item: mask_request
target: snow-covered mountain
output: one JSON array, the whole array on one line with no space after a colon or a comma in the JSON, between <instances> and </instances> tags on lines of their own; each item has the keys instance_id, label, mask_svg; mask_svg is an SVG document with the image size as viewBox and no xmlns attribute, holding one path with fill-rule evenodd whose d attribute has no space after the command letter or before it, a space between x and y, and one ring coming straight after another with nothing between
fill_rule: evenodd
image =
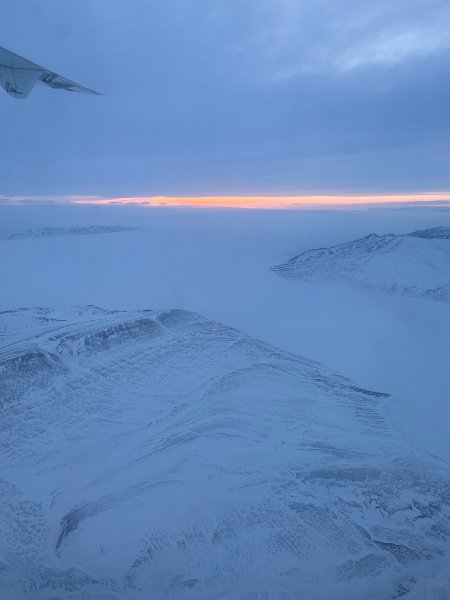
<instances>
[{"instance_id":1,"label":"snow-covered mountain","mask_svg":"<svg viewBox=\"0 0 450 600\"><path fill-rule=\"evenodd\" d=\"M61 310L34 308L1 313L0 383L1 387L0 597L10 600L216 599L330 599L447 598L450 555L450 469L447 464L415 450L390 428L379 408L385 394L367 391L314 362L281 351L216 322L181 310L125 312L86 307Z\"/></svg>"},{"instance_id":2,"label":"snow-covered mountain","mask_svg":"<svg viewBox=\"0 0 450 600\"><path fill-rule=\"evenodd\" d=\"M340 281L363 287L375 289L395 294L422 297L450 303L450 227L436 227L404 235L387 234L383 235L371 234L361 239L332 247L307 250L283 264L273 267L274 271L282 276L310 281Z\"/></svg>"},{"instance_id":3,"label":"snow-covered mountain","mask_svg":"<svg viewBox=\"0 0 450 600\"><path fill-rule=\"evenodd\" d=\"M61 227L54 226L42 227L32 227L24 229L10 230L0 230L0 240L10 240L36 238L42 238L77 235L87 235L109 233L114 233L130 231L136 229L133 227L114 225L94 225L92 226L83 226Z\"/></svg>"}]
</instances>

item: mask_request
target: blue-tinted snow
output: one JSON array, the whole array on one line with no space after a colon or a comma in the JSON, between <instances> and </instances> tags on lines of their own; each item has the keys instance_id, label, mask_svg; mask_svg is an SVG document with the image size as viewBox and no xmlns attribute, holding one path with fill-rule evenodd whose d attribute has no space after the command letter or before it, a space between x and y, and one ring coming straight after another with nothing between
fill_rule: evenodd
<instances>
[{"instance_id":1,"label":"blue-tinted snow","mask_svg":"<svg viewBox=\"0 0 450 600\"><path fill-rule=\"evenodd\" d=\"M427 597L445 598L448 573L446 565L448 463L420 452L419 447L449 459L448 418L450 311L447 304L416 298L392 297L372 290L290 281L276 276L269 268L308 248L337 245L375 232L401 234L450 224L450 213L425 209L404 211L219 211L78 207L4 207L0 208L2 229L13 231L52 227L70 228L103 226L140 227L126 233L22 239L2 244L1 282L1 321L4 415L2 472L3 532L2 582L21 599L25 588L36 598L140 598L153 585L158 597L255 598L290 598L294 592L346 598ZM324 362L332 369L292 356L289 352ZM354 381L334 375L337 369ZM387 399L372 390L391 393ZM171 312L174 307L196 312ZM26 582L18 593L16 581ZM158 312L135 313L147 308Z\"/></svg>"}]
</instances>

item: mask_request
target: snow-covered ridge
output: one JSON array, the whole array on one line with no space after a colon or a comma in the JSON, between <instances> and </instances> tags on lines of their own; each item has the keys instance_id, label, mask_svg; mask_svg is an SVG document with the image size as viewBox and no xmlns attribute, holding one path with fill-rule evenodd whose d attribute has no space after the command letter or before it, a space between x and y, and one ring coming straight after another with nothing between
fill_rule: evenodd
<instances>
[{"instance_id":1,"label":"snow-covered ridge","mask_svg":"<svg viewBox=\"0 0 450 600\"><path fill-rule=\"evenodd\" d=\"M49 227L43 227L14 230L0 230L0 240L11 240L33 238L42 238L62 236L83 235L113 233L125 232L137 229L133 227L123 226L108 226L96 225L94 226L60 227L53 226Z\"/></svg>"},{"instance_id":2,"label":"snow-covered ridge","mask_svg":"<svg viewBox=\"0 0 450 600\"><path fill-rule=\"evenodd\" d=\"M403 235L390 234L382 235L372 234L357 240L331 247L308 250L284 263L273 267L274 272L286 277L311 281L340 281L357 286L375 289L389 293L420 297L446 302L450 302L450 227L437 227L418 231Z\"/></svg>"},{"instance_id":3,"label":"snow-covered ridge","mask_svg":"<svg viewBox=\"0 0 450 600\"><path fill-rule=\"evenodd\" d=\"M0 504L0 594L9 599L75 599L222 598L244 600L250 598L370 598L378 600L442 590L450 551L450 468L445 464L413 449L388 426L379 407L384 394L367 391L317 363L283 352L230 328L187 311L107 311L94 307L66 309L25 309L0 313L2 337L0 352L0 405L2 410Z\"/></svg>"},{"instance_id":4,"label":"snow-covered ridge","mask_svg":"<svg viewBox=\"0 0 450 600\"><path fill-rule=\"evenodd\" d=\"M413 232L409 234L410 236L423 238L428 239L450 239L450 227L438 226L440 227L436 227L424 230L418 230Z\"/></svg>"}]
</instances>

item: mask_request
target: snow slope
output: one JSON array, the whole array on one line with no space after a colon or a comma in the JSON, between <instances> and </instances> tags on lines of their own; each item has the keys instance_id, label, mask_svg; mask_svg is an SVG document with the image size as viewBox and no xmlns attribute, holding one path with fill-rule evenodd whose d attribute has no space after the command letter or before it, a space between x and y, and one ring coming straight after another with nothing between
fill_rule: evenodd
<instances>
[{"instance_id":1,"label":"snow slope","mask_svg":"<svg viewBox=\"0 0 450 600\"><path fill-rule=\"evenodd\" d=\"M450 302L450 227L436 227L429 229L416 231L407 235L397 235L391 234L381 235L371 234L361 239L332 247L308 250L290 260L286 263L273 267L274 271L283 276L311 281L321 280L332 281L342 281L354 285L396 294L428 298L434 300Z\"/></svg>"},{"instance_id":2,"label":"snow slope","mask_svg":"<svg viewBox=\"0 0 450 600\"><path fill-rule=\"evenodd\" d=\"M449 587L450 469L447 464L415 450L389 427L379 407L384 395L365 390L318 364L283 351L189 311L107 311L90 306L61 310L37 308L1 312L0 384L2 406L0 505L0 596L10 599L212 599L330 599L445 598Z\"/></svg>"},{"instance_id":3,"label":"snow slope","mask_svg":"<svg viewBox=\"0 0 450 600\"><path fill-rule=\"evenodd\" d=\"M0 203L0 228L10 231L52 227L63 228L105 226L137 227L132 232L104 235L77 235L22 239L0 244L0 310L33 306L66 306L93 304L113 309L136 310L154 307L178 306L232 326L256 338L294 353L313 358L346 374L366 388L389 391L391 398L384 407L396 428L416 446L450 460L450 438L448 434L450 374L448 366L450 331L450 304L412 297L388 294L365 288L322 282L312 283L276 276L270 268L299 252L322 245L330 246L366 236L370 231L399 233L443 225L450 227L450 209L443 207L380 207L367 210L207 210L182 208L43 204L9 205Z\"/></svg>"}]
</instances>

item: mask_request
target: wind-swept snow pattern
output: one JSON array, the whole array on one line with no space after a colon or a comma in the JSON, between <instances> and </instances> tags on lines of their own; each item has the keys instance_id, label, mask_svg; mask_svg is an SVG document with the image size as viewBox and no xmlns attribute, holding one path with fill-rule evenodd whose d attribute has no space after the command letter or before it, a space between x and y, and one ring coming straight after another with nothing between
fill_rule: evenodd
<instances>
[{"instance_id":1,"label":"wind-swept snow pattern","mask_svg":"<svg viewBox=\"0 0 450 600\"><path fill-rule=\"evenodd\" d=\"M450 470L447 464L413 449L387 425L379 406L385 395L367 390L313 362L281 351L216 322L182 310L124 312L81 307L64 310L24 309L0 313L1 457L0 506L0 596L9 600L180 599L328 599L448 598L448 565L450 561Z\"/></svg>"},{"instance_id":2,"label":"wind-swept snow pattern","mask_svg":"<svg viewBox=\"0 0 450 600\"><path fill-rule=\"evenodd\" d=\"M57 227L53 226L45 227L38 227L14 230L0 230L0 240L11 240L37 238L42 238L79 235L86 235L110 233L120 233L135 230L135 227L116 225L110 226L96 225L94 226Z\"/></svg>"},{"instance_id":3,"label":"wind-swept snow pattern","mask_svg":"<svg viewBox=\"0 0 450 600\"><path fill-rule=\"evenodd\" d=\"M406 235L396 235L392 234L380 235L372 234L358 240L326 248L308 250L284 263L273 267L274 271L282 276L309 281L339 281L362 287L374 289L394 294L421 297L450 303L450 227L436 227L429 229L416 231Z\"/></svg>"}]
</instances>

